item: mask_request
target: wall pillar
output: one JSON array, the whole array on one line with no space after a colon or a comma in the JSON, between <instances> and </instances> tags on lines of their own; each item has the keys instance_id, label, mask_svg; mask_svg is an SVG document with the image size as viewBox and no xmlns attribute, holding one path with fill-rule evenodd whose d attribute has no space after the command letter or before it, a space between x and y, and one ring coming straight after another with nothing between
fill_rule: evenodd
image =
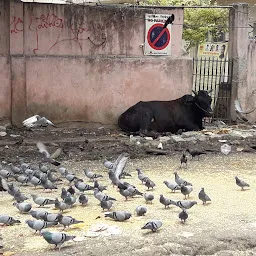
<instances>
[{"instance_id":1,"label":"wall pillar","mask_svg":"<svg viewBox=\"0 0 256 256\"><path fill-rule=\"evenodd\" d=\"M233 74L232 81L231 104L231 121L236 121L236 115L234 105L234 101L238 98L241 104L242 108L245 108L246 102L247 88L247 84L248 46L249 41L248 34L248 15L249 9L248 4L244 3L237 3L239 4L234 4L230 10L230 17L229 28L230 26L229 35L229 55L233 60Z\"/></svg>"}]
</instances>

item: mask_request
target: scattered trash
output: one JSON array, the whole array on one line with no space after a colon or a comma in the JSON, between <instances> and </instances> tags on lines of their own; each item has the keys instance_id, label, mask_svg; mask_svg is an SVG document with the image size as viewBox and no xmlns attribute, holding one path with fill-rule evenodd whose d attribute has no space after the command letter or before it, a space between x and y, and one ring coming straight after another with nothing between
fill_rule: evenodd
<instances>
[{"instance_id":1,"label":"scattered trash","mask_svg":"<svg viewBox=\"0 0 256 256\"><path fill-rule=\"evenodd\" d=\"M10 137L17 138L15 137L20 137L20 135L10 134Z\"/></svg>"},{"instance_id":2,"label":"scattered trash","mask_svg":"<svg viewBox=\"0 0 256 256\"><path fill-rule=\"evenodd\" d=\"M116 235L121 234L121 229L117 226L110 226L106 224L102 223L98 223L98 224L93 225L89 228L91 229L83 236L90 237L105 236Z\"/></svg>"},{"instance_id":3,"label":"scattered trash","mask_svg":"<svg viewBox=\"0 0 256 256\"><path fill-rule=\"evenodd\" d=\"M228 142L227 141L227 140L217 140L222 143Z\"/></svg>"},{"instance_id":4,"label":"scattered trash","mask_svg":"<svg viewBox=\"0 0 256 256\"><path fill-rule=\"evenodd\" d=\"M0 134L1 137L3 137L7 135L8 134L4 131L1 131Z\"/></svg>"},{"instance_id":5,"label":"scattered trash","mask_svg":"<svg viewBox=\"0 0 256 256\"><path fill-rule=\"evenodd\" d=\"M221 152L226 155L228 155L231 151L231 146L227 144L223 144L221 147Z\"/></svg>"},{"instance_id":6,"label":"scattered trash","mask_svg":"<svg viewBox=\"0 0 256 256\"><path fill-rule=\"evenodd\" d=\"M160 142L157 147L159 149L163 149L163 147L162 142Z\"/></svg>"}]
</instances>

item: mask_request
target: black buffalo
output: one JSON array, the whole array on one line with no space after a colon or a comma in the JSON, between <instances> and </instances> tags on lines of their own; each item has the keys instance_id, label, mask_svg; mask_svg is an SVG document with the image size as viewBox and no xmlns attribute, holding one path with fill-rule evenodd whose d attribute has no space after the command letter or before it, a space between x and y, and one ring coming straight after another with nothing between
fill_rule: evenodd
<instances>
[{"instance_id":1,"label":"black buffalo","mask_svg":"<svg viewBox=\"0 0 256 256\"><path fill-rule=\"evenodd\" d=\"M202 118L212 116L211 102L212 100L209 94L211 92L200 90L198 93L194 92L195 96L189 95L184 95L183 97L170 101L151 101L145 102L141 101L128 109L119 117L118 122L119 127L124 131L130 134L138 134L142 136L156 136L160 133L176 133L179 131L194 131L203 129L202 122Z\"/></svg>"}]
</instances>

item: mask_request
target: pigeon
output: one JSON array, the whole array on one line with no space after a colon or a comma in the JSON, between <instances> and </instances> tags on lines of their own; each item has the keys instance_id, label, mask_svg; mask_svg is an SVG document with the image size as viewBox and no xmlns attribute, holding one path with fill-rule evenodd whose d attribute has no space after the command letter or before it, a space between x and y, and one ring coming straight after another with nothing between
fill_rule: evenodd
<instances>
[{"instance_id":1,"label":"pigeon","mask_svg":"<svg viewBox=\"0 0 256 256\"><path fill-rule=\"evenodd\" d=\"M123 196L124 196L127 201L128 197L132 197L132 193L127 189L119 189L119 193Z\"/></svg>"},{"instance_id":2,"label":"pigeon","mask_svg":"<svg viewBox=\"0 0 256 256\"><path fill-rule=\"evenodd\" d=\"M31 210L32 206L30 203L26 203L24 202L20 203L14 202L13 205L16 206L17 209L22 213L27 213Z\"/></svg>"},{"instance_id":3,"label":"pigeon","mask_svg":"<svg viewBox=\"0 0 256 256\"><path fill-rule=\"evenodd\" d=\"M110 210L113 205L113 201L108 200L104 200L104 198L100 203L100 205L104 212L105 209Z\"/></svg>"},{"instance_id":4,"label":"pigeon","mask_svg":"<svg viewBox=\"0 0 256 256\"><path fill-rule=\"evenodd\" d=\"M64 188L62 188L61 197L63 200L67 197L67 190Z\"/></svg>"},{"instance_id":5,"label":"pigeon","mask_svg":"<svg viewBox=\"0 0 256 256\"><path fill-rule=\"evenodd\" d=\"M88 201L88 197L86 195L82 194L80 194L78 200L79 200L79 204L80 202L83 206L87 205Z\"/></svg>"},{"instance_id":6,"label":"pigeon","mask_svg":"<svg viewBox=\"0 0 256 256\"><path fill-rule=\"evenodd\" d=\"M44 197L40 197L33 194L31 195L34 202L38 205L39 205L39 207L51 204L54 204L55 202L54 200L45 198Z\"/></svg>"},{"instance_id":7,"label":"pigeon","mask_svg":"<svg viewBox=\"0 0 256 256\"><path fill-rule=\"evenodd\" d=\"M6 215L0 215L0 223L2 223L6 225L10 225L22 223L18 220L17 220L10 216Z\"/></svg>"},{"instance_id":8,"label":"pigeon","mask_svg":"<svg viewBox=\"0 0 256 256\"><path fill-rule=\"evenodd\" d=\"M51 170L48 170L47 172L47 176L48 180L52 182L53 183L57 182L58 181L63 181L61 179L53 175Z\"/></svg>"},{"instance_id":9,"label":"pigeon","mask_svg":"<svg viewBox=\"0 0 256 256\"><path fill-rule=\"evenodd\" d=\"M84 182L77 180L75 180L74 183L75 187L81 192L88 191L86 190L91 190L95 189L93 187L89 185L84 183Z\"/></svg>"},{"instance_id":10,"label":"pigeon","mask_svg":"<svg viewBox=\"0 0 256 256\"><path fill-rule=\"evenodd\" d=\"M17 193L21 191L20 190L19 188L14 186L13 183L7 183L8 188L7 192L12 196L13 196Z\"/></svg>"},{"instance_id":11,"label":"pigeon","mask_svg":"<svg viewBox=\"0 0 256 256\"><path fill-rule=\"evenodd\" d=\"M107 186L101 185L99 184L97 180L95 180L94 183L94 188L98 188L98 190L102 192L102 191L107 189Z\"/></svg>"},{"instance_id":12,"label":"pigeon","mask_svg":"<svg viewBox=\"0 0 256 256\"><path fill-rule=\"evenodd\" d=\"M60 210L62 212L67 209L70 208L70 205L67 204L63 202L60 202L56 197L55 202L55 208Z\"/></svg>"},{"instance_id":13,"label":"pigeon","mask_svg":"<svg viewBox=\"0 0 256 256\"><path fill-rule=\"evenodd\" d=\"M115 211L113 212L109 212L105 213L105 217L109 217L117 221L124 221L128 219L132 216L131 213L124 211Z\"/></svg>"},{"instance_id":14,"label":"pigeon","mask_svg":"<svg viewBox=\"0 0 256 256\"><path fill-rule=\"evenodd\" d=\"M204 206L205 205L207 201L211 201L210 197L205 193L204 188L201 188L201 190L198 195L198 198L203 201Z\"/></svg>"},{"instance_id":15,"label":"pigeon","mask_svg":"<svg viewBox=\"0 0 256 256\"><path fill-rule=\"evenodd\" d=\"M188 214L185 209L182 209L182 213L181 211L178 216L181 220L182 223L186 223L185 222L188 217Z\"/></svg>"},{"instance_id":16,"label":"pigeon","mask_svg":"<svg viewBox=\"0 0 256 256\"><path fill-rule=\"evenodd\" d=\"M61 163L52 158L45 145L43 142L40 141L36 143L36 145L38 149L41 154L44 161L47 162L48 162L54 165L55 166L59 166Z\"/></svg>"},{"instance_id":17,"label":"pigeon","mask_svg":"<svg viewBox=\"0 0 256 256\"><path fill-rule=\"evenodd\" d=\"M36 232L46 228L49 227L53 226L58 224L58 222L48 222L41 220L26 220L25 222L30 228L35 230Z\"/></svg>"},{"instance_id":18,"label":"pigeon","mask_svg":"<svg viewBox=\"0 0 256 256\"><path fill-rule=\"evenodd\" d=\"M138 208L137 206L135 210L137 214L137 216L141 216L145 215L146 211L147 213L147 208L144 206L138 206Z\"/></svg>"},{"instance_id":19,"label":"pigeon","mask_svg":"<svg viewBox=\"0 0 256 256\"><path fill-rule=\"evenodd\" d=\"M55 125L51 122L51 121L44 117L42 117L38 115L35 115L31 117L24 120L22 123L25 127L30 128L41 127L45 127L49 125L53 126L57 126Z\"/></svg>"},{"instance_id":20,"label":"pigeon","mask_svg":"<svg viewBox=\"0 0 256 256\"><path fill-rule=\"evenodd\" d=\"M160 195L160 201L159 199L160 203L162 203L165 207L166 209L168 206L168 209L171 204L175 204L173 203L175 202L170 199L165 198L163 195Z\"/></svg>"},{"instance_id":21,"label":"pigeon","mask_svg":"<svg viewBox=\"0 0 256 256\"><path fill-rule=\"evenodd\" d=\"M14 175L14 177L16 180L17 181L21 183L23 185L24 184L28 185L27 184L29 181L29 177L26 175L22 175L24 174L20 175Z\"/></svg>"},{"instance_id":22,"label":"pigeon","mask_svg":"<svg viewBox=\"0 0 256 256\"><path fill-rule=\"evenodd\" d=\"M8 191L8 186L6 180L4 178L0 177L0 191L4 191L2 192Z\"/></svg>"},{"instance_id":23,"label":"pigeon","mask_svg":"<svg viewBox=\"0 0 256 256\"><path fill-rule=\"evenodd\" d=\"M244 187L250 187L250 185L244 181L240 179L236 176L235 178L236 182L237 185L242 188L243 191L244 189Z\"/></svg>"},{"instance_id":24,"label":"pigeon","mask_svg":"<svg viewBox=\"0 0 256 256\"><path fill-rule=\"evenodd\" d=\"M111 162L105 159L104 158L103 165L108 169L113 169L114 163Z\"/></svg>"},{"instance_id":25,"label":"pigeon","mask_svg":"<svg viewBox=\"0 0 256 256\"><path fill-rule=\"evenodd\" d=\"M153 189L155 185L155 183L151 180L148 178L147 177L144 181L144 185L148 188L148 191L150 187L151 188Z\"/></svg>"},{"instance_id":26,"label":"pigeon","mask_svg":"<svg viewBox=\"0 0 256 256\"><path fill-rule=\"evenodd\" d=\"M3 169L1 169L0 172L0 177L1 175L3 179L4 177L8 182L8 180L10 177L14 177L14 176L10 171Z\"/></svg>"},{"instance_id":27,"label":"pigeon","mask_svg":"<svg viewBox=\"0 0 256 256\"><path fill-rule=\"evenodd\" d=\"M13 196L16 202L19 203L23 202L29 198L27 197L23 194L20 192L18 192L13 195L15 196Z\"/></svg>"},{"instance_id":28,"label":"pigeon","mask_svg":"<svg viewBox=\"0 0 256 256\"><path fill-rule=\"evenodd\" d=\"M151 202L151 204L154 198L154 195L150 193L144 193L144 198L146 202L146 203Z\"/></svg>"},{"instance_id":29,"label":"pigeon","mask_svg":"<svg viewBox=\"0 0 256 256\"><path fill-rule=\"evenodd\" d=\"M84 170L85 175L91 180L96 180L97 178L104 177L102 175L93 173L92 171L88 170Z\"/></svg>"},{"instance_id":30,"label":"pigeon","mask_svg":"<svg viewBox=\"0 0 256 256\"><path fill-rule=\"evenodd\" d=\"M76 197L72 196L68 191L67 196L64 200L63 202L70 206L71 208L74 203L75 205L76 200Z\"/></svg>"},{"instance_id":31,"label":"pigeon","mask_svg":"<svg viewBox=\"0 0 256 256\"><path fill-rule=\"evenodd\" d=\"M33 186L34 184L34 188L35 187L39 185L41 185L41 183L42 183L40 179L34 176L30 175L29 176L29 181Z\"/></svg>"},{"instance_id":32,"label":"pigeon","mask_svg":"<svg viewBox=\"0 0 256 256\"><path fill-rule=\"evenodd\" d=\"M120 177L124 171L126 165L129 159L129 154L124 152L125 153L120 154L115 162L114 162L112 170L115 175L118 178L116 179L120 179Z\"/></svg>"},{"instance_id":33,"label":"pigeon","mask_svg":"<svg viewBox=\"0 0 256 256\"><path fill-rule=\"evenodd\" d=\"M179 176L177 172L174 172L175 176L175 182L180 186L182 184L186 186L188 186L186 185L192 186L192 184L181 178Z\"/></svg>"},{"instance_id":34,"label":"pigeon","mask_svg":"<svg viewBox=\"0 0 256 256\"><path fill-rule=\"evenodd\" d=\"M71 186L67 189L67 193L68 192L72 195L76 194L75 193L75 189Z\"/></svg>"},{"instance_id":35,"label":"pigeon","mask_svg":"<svg viewBox=\"0 0 256 256\"><path fill-rule=\"evenodd\" d=\"M162 182L170 189L173 191L171 192L175 192L176 190L180 190L181 188L176 182L172 183L167 181Z\"/></svg>"},{"instance_id":36,"label":"pigeon","mask_svg":"<svg viewBox=\"0 0 256 256\"><path fill-rule=\"evenodd\" d=\"M133 176L129 173L124 171L123 171L120 176L120 180L122 177L122 179L128 176L131 177Z\"/></svg>"},{"instance_id":37,"label":"pigeon","mask_svg":"<svg viewBox=\"0 0 256 256\"><path fill-rule=\"evenodd\" d=\"M136 187L130 184L125 183L124 183L126 187L127 185L127 190L130 192L132 197L136 195L143 196L143 193L139 191L138 190Z\"/></svg>"},{"instance_id":38,"label":"pigeon","mask_svg":"<svg viewBox=\"0 0 256 256\"><path fill-rule=\"evenodd\" d=\"M181 158L180 161L181 165L180 163L180 168L182 168L183 164L185 164L187 168L187 157L185 153L183 153Z\"/></svg>"},{"instance_id":39,"label":"pigeon","mask_svg":"<svg viewBox=\"0 0 256 256\"><path fill-rule=\"evenodd\" d=\"M61 213L58 217L58 219L59 223L63 225L64 227L63 231L67 226L69 228L70 225L81 223L84 223L84 221L81 221L77 220L74 218L70 216L63 216Z\"/></svg>"},{"instance_id":40,"label":"pigeon","mask_svg":"<svg viewBox=\"0 0 256 256\"><path fill-rule=\"evenodd\" d=\"M198 160L199 160L199 156L203 154L205 154L207 153L199 150L194 150L186 149L185 153L186 152L187 152L192 156L192 160L195 156L198 156Z\"/></svg>"},{"instance_id":41,"label":"pigeon","mask_svg":"<svg viewBox=\"0 0 256 256\"><path fill-rule=\"evenodd\" d=\"M49 169L47 166L42 163L39 163L39 170L44 173L48 173L47 172ZM50 157L50 155L48 151L47 151L45 147L45 154L47 154L47 157ZM43 148L43 144L42 146L41 144L42 148L41 151Z\"/></svg>"},{"instance_id":42,"label":"pigeon","mask_svg":"<svg viewBox=\"0 0 256 256\"><path fill-rule=\"evenodd\" d=\"M174 203L176 204L176 205L182 209L189 209L196 204L198 203L195 201L178 201Z\"/></svg>"},{"instance_id":43,"label":"pigeon","mask_svg":"<svg viewBox=\"0 0 256 256\"><path fill-rule=\"evenodd\" d=\"M143 184L146 178L147 178L145 174L138 168L136 169L138 173L138 178L141 180L142 184Z\"/></svg>"},{"instance_id":44,"label":"pigeon","mask_svg":"<svg viewBox=\"0 0 256 256\"><path fill-rule=\"evenodd\" d=\"M94 197L100 201L105 200L111 200L116 201L116 199L105 194L106 193L100 192L96 187L94 190Z\"/></svg>"},{"instance_id":45,"label":"pigeon","mask_svg":"<svg viewBox=\"0 0 256 256\"><path fill-rule=\"evenodd\" d=\"M57 189L57 186L53 184L50 180L47 179L47 176L41 178L41 183L44 188L44 189L48 189L52 191L52 189Z\"/></svg>"},{"instance_id":46,"label":"pigeon","mask_svg":"<svg viewBox=\"0 0 256 256\"><path fill-rule=\"evenodd\" d=\"M47 222L58 222L60 214L61 213L52 213L44 212L46 213L40 216L42 218L39 218Z\"/></svg>"},{"instance_id":47,"label":"pigeon","mask_svg":"<svg viewBox=\"0 0 256 256\"><path fill-rule=\"evenodd\" d=\"M68 235L64 233L56 232L50 232L46 230L42 230L40 233L43 237L49 244L53 244L57 247L59 244L59 251L60 249L62 244L67 241L72 240L77 236Z\"/></svg>"},{"instance_id":48,"label":"pigeon","mask_svg":"<svg viewBox=\"0 0 256 256\"><path fill-rule=\"evenodd\" d=\"M29 213L33 218L38 219L43 219L43 218L47 213L48 215L48 212L43 210L39 211L41 210L31 210Z\"/></svg>"},{"instance_id":49,"label":"pigeon","mask_svg":"<svg viewBox=\"0 0 256 256\"><path fill-rule=\"evenodd\" d=\"M10 165L9 165L11 169L11 171L15 174L22 174L22 172L21 168L18 167L13 165L11 162Z\"/></svg>"},{"instance_id":50,"label":"pigeon","mask_svg":"<svg viewBox=\"0 0 256 256\"><path fill-rule=\"evenodd\" d=\"M186 200L187 198L188 196L189 198L189 194L193 191L193 187L191 186L184 186L182 183L181 188L181 192L185 197Z\"/></svg>"},{"instance_id":51,"label":"pigeon","mask_svg":"<svg viewBox=\"0 0 256 256\"><path fill-rule=\"evenodd\" d=\"M162 222L159 220L152 220L148 222L140 229L149 229L154 232L155 232L162 226Z\"/></svg>"}]
</instances>

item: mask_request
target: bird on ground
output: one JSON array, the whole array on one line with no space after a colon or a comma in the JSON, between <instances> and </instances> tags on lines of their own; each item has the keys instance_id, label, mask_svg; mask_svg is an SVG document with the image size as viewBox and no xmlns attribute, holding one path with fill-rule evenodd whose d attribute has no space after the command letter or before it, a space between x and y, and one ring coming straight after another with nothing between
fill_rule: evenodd
<instances>
[{"instance_id":1,"label":"bird on ground","mask_svg":"<svg viewBox=\"0 0 256 256\"><path fill-rule=\"evenodd\" d=\"M124 221L128 219L132 216L131 213L124 211L113 211L115 212L111 212L105 213L105 217L109 217L117 221Z\"/></svg>"},{"instance_id":2,"label":"bird on ground","mask_svg":"<svg viewBox=\"0 0 256 256\"><path fill-rule=\"evenodd\" d=\"M42 197L32 194L31 196L35 204L36 203L38 206L39 204L39 207L51 204L53 204L56 202L52 199L50 199Z\"/></svg>"},{"instance_id":3,"label":"bird on ground","mask_svg":"<svg viewBox=\"0 0 256 256\"><path fill-rule=\"evenodd\" d=\"M103 177L103 175L94 173L92 171L85 169L84 172L87 178L88 177L92 182L92 180L96 180L98 178Z\"/></svg>"},{"instance_id":4,"label":"bird on ground","mask_svg":"<svg viewBox=\"0 0 256 256\"><path fill-rule=\"evenodd\" d=\"M153 181L148 178L147 177L144 181L144 185L148 188L149 191L149 188L153 189L156 185Z\"/></svg>"},{"instance_id":5,"label":"bird on ground","mask_svg":"<svg viewBox=\"0 0 256 256\"><path fill-rule=\"evenodd\" d=\"M175 205L181 208L182 209L189 209L195 205L196 204L198 203L195 201L177 201L176 200Z\"/></svg>"},{"instance_id":6,"label":"bird on ground","mask_svg":"<svg viewBox=\"0 0 256 256\"><path fill-rule=\"evenodd\" d=\"M143 184L145 179L147 178L145 174L140 170L142 169L137 168L136 170L138 173L138 177L139 179L142 183Z\"/></svg>"},{"instance_id":7,"label":"bird on ground","mask_svg":"<svg viewBox=\"0 0 256 256\"><path fill-rule=\"evenodd\" d=\"M173 201L170 199L165 198L163 195L160 195L160 201L159 199L160 203L162 203L165 207L166 209L168 207L169 208L172 203L174 205L175 204L174 201Z\"/></svg>"},{"instance_id":8,"label":"bird on ground","mask_svg":"<svg viewBox=\"0 0 256 256\"><path fill-rule=\"evenodd\" d=\"M146 202L146 203L151 202L151 204L154 199L154 195L150 193L144 193L144 198Z\"/></svg>"},{"instance_id":9,"label":"bird on ground","mask_svg":"<svg viewBox=\"0 0 256 256\"><path fill-rule=\"evenodd\" d=\"M162 182L170 189L173 191L171 192L176 192L174 191L179 190L182 188L175 182L171 182L166 181Z\"/></svg>"},{"instance_id":10,"label":"bird on ground","mask_svg":"<svg viewBox=\"0 0 256 256\"><path fill-rule=\"evenodd\" d=\"M78 198L79 203L83 204L81 205L83 206L87 205L88 201L88 197L85 195L81 193Z\"/></svg>"},{"instance_id":11,"label":"bird on ground","mask_svg":"<svg viewBox=\"0 0 256 256\"><path fill-rule=\"evenodd\" d=\"M57 126L51 121L44 117L42 117L38 115L35 115L31 117L26 119L22 122L23 125L28 128L43 127L47 127L48 125L55 126L53 127Z\"/></svg>"},{"instance_id":12,"label":"bird on ground","mask_svg":"<svg viewBox=\"0 0 256 256\"><path fill-rule=\"evenodd\" d=\"M188 152L192 157L192 160L196 155L198 158L199 161L199 156L203 154L206 154L206 152L198 150L185 149L187 150L184 152Z\"/></svg>"},{"instance_id":13,"label":"bird on ground","mask_svg":"<svg viewBox=\"0 0 256 256\"><path fill-rule=\"evenodd\" d=\"M42 230L40 233L46 241L50 244L54 244L56 248L59 246L59 250L61 249L61 245L65 242L70 240L74 240L76 237L77 236L70 235L64 234L66 233L54 232L50 232L46 230Z\"/></svg>"},{"instance_id":14,"label":"bird on ground","mask_svg":"<svg viewBox=\"0 0 256 256\"><path fill-rule=\"evenodd\" d=\"M137 214L137 216L141 216L145 215L146 211L147 213L147 208L144 206L137 206L135 210Z\"/></svg>"},{"instance_id":15,"label":"bird on ground","mask_svg":"<svg viewBox=\"0 0 256 256\"><path fill-rule=\"evenodd\" d=\"M48 151L47 148L43 142L39 141L36 144L36 145L38 149L39 153L41 153L42 159L43 161L53 164L55 166L59 166L61 163L57 161L53 158L52 157Z\"/></svg>"},{"instance_id":16,"label":"bird on ground","mask_svg":"<svg viewBox=\"0 0 256 256\"><path fill-rule=\"evenodd\" d=\"M185 153L183 153L181 158L180 161L181 165L180 163L180 167L181 169L184 164L185 164L187 168L187 157Z\"/></svg>"},{"instance_id":17,"label":"bird on ground","mask_svg":"<svg viewBox=\"0 0 256 256\"><path fill-rule=\"evenodd\" d=\"M204 206L205 205L207 201L211 201L210 197L205 193L204 188L201 188L201 190L198 195L198 198L203 201Z\"/></svg>"},{"instance_id":18,"label":"bird on ground","mask_svg":"<svg viewBox=\"0 0 256 256\"><path fill-rule=\"evenodd\" d=\"M140 229L149 229L153 232L155 232L162 226L162 222L159 220L152 220L148 222Z\"/></svg>"},{"instance_id":19,"label":"bird on ground","mask_svg":"<svg viewBox=\"0 0 256 256\"><path fill-rule=\"evenodd\" d=\"M56 197L55 202L55 208L60 210L60 212L62 212L67 209L70 208L70 205L67 204L63 202L60 202Z\"/></svg>"},{"instance_id":20,"label":"bird on ground","mask_svg":"<svg viewBox=\"0 0 256 256\"><path fill-rule=\"evenodd\" d=\"M105 209L110 210L113 205L113 201L109 200L105 200L103 199L100 203L100 205L104 212Z\"/></svg>"},{"instance_id":21,"label":"bird on ground","mask_svg":"<svg viewBox=\"0 0 256 256\"><path fill-rule=\"evenodd\" d=\"M36 231L35 234L38 231L42 231L40 230L44 229L48 227L51 227L58 224L58 222L48 222L41 220L26 220L25 222L30 228L35 230Z\"/></svg>"},{"instance_id":22,"label":"bird on ground","mask_svg":"<svg viewBox=\"0 0 256 256\"><path fill-rule=\"evenodd\" d=\"M94 188L96 188L100 191L102 192L103 190L107 190L107 186L99 184L97 180L95 180L94 183Z\"/></svg>"},{"instance_id":23,"label":"bird on ground","mask_svg":"<svg viewBox=\"0 0 256 256\"><path fill-rule=\"evenodd\" d=\"M250 187L250 185L244 181L240 179L236 176L235 178L236 182L236 186L237 184L240 188L241 186L241 190L244 190L244 187Z\"/></svg>"},{"instance_id":24,"label":"bird on ground","mask_svg":"<svg viewBox=\"0 0 256 256\"><path fill-rule=\"evenodd\" d=\"M186 197L183 199L187 199L187 196L188 198L190 194L193 190L193 187L191 186L184 186L182 183L181 188L181 193Z\"/></svg>"},{"instance_id":25,"label":"bird on ground","mask_svg":"<svg viewBox=\"0 0 256 256\"><path fill-rule=\"evenodd\" d=\"M63 231L67 226L69 229L69 226L75 224L84 223L84 221L81 221L77 220L74 218L70 216L64 216L61 214L59 214L58 219L59 223L63 225L64 227Z\"/></svg>"},{"instance_id":26,"label":"bird on ground","mask_svg":"<svg viewBox=\"0 0 256 256\"><path fill-rule=\"evenodd\" d=\"M20 203L14 202L13 205L16 206L17 209L22 213L27 213L31 210L32 206L30 203L26 203L24 202Z\"/></svg>"},{"instance_id":27,"label":"bird on ground","mask_svg":"<svg viewBox=\"0 0 256 256\"><path fill-rule=\"evenodd\" d=\"M14 177L14 174L7 170L3 169L1 169L0 172L0 176L8 181L8 180L10 177Z\"/></svg>"},{"instance_id":28,"label":"bird on ground","mask_svg":"<svg viewBox=\"0 0 256 256\"><path fill-rule=\"evenodd\" d=\"M191 186L193 185L189 182L188 182L180 177L177 172L174 172L175 177L175 181L179 186L183 184L183 185L187 186L187 185Z\"/></svg>"},{"instance_id":29,"label":"bird on ground","mask_svg":"<svg viewBox=\"0 0 256 256\"><path fill-rule=\"evenodd\" d=\"M114 163L111 162L105 159L104 158L103 165L108 169L112 169L114 164Z\"/></svg>"},{"instance_id":30,"label":"bird on ground","mask_svg":"<svg viewBox=\"0 0 256 256\"><path fill-rule=\"evenodd\" d=\"M4 178L0 177L0 191L4 192L7 191L8 191L8 186L6 180Z\"/></svg>"},{"instance_id":31,"label":"bird on ground","mask_svg":"<svg viewBox=\"0 0 256 256\"><path fill-rule=\"evenodd\" d=\"M12 217L8 215L0 215L0 223L4 223L2 224L7 225L19 224L21 223L20 221L15 219Z\"/></svg>"},{"instance_id":32,"label":"bird on ground","mask_svg":"<svg viewBox=\"0 0 256 256\"><path fill-rule=\"evenodd\" d=\"M182 209L182 213L181 211L178 216L183 224L184 222L185 224L186 219L187 221L188 215L188 214L185 209Z\"/></svg>"},{"instance_id":33,"label":"bird on ground","mask_svg":"<svg viewBox=\"0 0 256 256\"><path fill-rule=\"evenodd\" d=\"M73 187L74 186L70 186L67 190L67 192L68 192L72 195L74 195L76 191L75 190Z\"/></svg>"},{"instance_id":34,"label":"bird on ground","mask_svg":"<svg viewBox=\"0 0 256 256\"><path fill-rule=\"evenodd\" d=\"M42 219L44 215L46 215L48 212L44 210L31 210L29 213L33 218L38 219Z\"/></svg>"}]
</instances>

